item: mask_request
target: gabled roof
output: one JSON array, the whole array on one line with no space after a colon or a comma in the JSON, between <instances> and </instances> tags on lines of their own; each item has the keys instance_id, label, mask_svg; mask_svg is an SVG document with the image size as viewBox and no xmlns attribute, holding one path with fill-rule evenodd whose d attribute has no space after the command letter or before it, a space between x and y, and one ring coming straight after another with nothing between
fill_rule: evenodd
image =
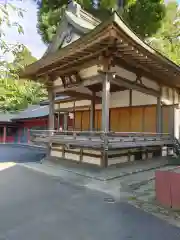
<instances>
[{"instance_id":1,"label":"gabled roof","mask_svg":"<svg viewBox=\"0 0 180 240\"><path fill-rule=\"evenodd\" d=\"M32 79L41 78L46 75L58 72L58 76L68 74L72 71L76 71L82 67L84 63L96 58L102 55L104 51L110 48L111 50L111 54L115 57L117 61L121 62L123 61L134 69L138 69L151 75L153 79L160 83L175 87L180 87L180 67L149 46L144 42L131 30L129 28L118 14L117 12L114 12L110 18L100 24L84 36L72 43L54 53L49 54L38 61L26 67L24 72L22 73L21 77L27 77Z\"/></svg>"},{"instance_id":2,"label":"gabled roof","mask_svg":"<svg viewBox=\"0 0 180 240\"><path fill-rule=\"evenodd\" d=\"M80 5L73 1L71 1L68 5L67 9L65 11L60 23L58 27L55 35L52 41L49 45L44 57L51 53L55 52L59 49L71 43L90 31L96 27L100 22L99 20L95 18L90 14L83 10L80 6Z\"/></svg>"}]
</instances>

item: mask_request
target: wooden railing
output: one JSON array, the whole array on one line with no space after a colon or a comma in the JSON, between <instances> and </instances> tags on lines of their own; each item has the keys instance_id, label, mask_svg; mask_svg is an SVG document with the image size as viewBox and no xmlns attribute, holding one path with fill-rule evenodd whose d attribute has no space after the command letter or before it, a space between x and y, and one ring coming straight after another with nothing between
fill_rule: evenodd
<instances>
[{"instance_id":1,"label":"wooden railing","mask_svg":"<svg viewBox=\"0 0 180 240\"><path fill-rule=\"evenodd\" d=\"M169 134L148 133L130 132L108 132L108 133L97 131L99 132L93 131L61 131L35 130L31 130L31 141L41 142L48 143L54 143L64 145L68 148L76 148L78 147L99 149L103 148L110 149L129 148L146 147L150 146L154 146L173 145L173 137Z\"/></svg>"}]
</instances>

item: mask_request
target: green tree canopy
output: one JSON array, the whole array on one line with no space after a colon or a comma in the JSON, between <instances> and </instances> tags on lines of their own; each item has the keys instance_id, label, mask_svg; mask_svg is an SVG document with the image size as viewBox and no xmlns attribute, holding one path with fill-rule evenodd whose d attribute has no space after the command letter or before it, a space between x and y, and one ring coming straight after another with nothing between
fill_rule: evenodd
<instances>
[{"instance_id":1,"label":"green tree canopy","mask_svg":"<svg viewBox=\"0 0 180 240\"><path fill-rule=\"evenodd\" d=\"M128 25L140 36L144 38L148 36L152 36L158 30L161 25L161 22L165 15L165 6L162 0L132 0L120 1L124 4L119 5L117 0L105 0L97 1L97 6L95 7L94 1L90 0L77 0L77 2L81 4L83 8L102 20L106 20L108 15L112 12L112 9L116 9L122 16L125 20ZM42 0L39 7L38 16L38 30L41 35L44 42L46 43L50 43L54 34L56 33L56 29L62 18L64 11L67 6L67 0Z\"/></svg>"},{"instance_id":2,"label":"green tree canopy","mask_svg":"<svg viewBox=\"0 0 180 240\"><path fill-rule=\"evenodd\" d=\"M147 40L150 45L162 53L177 64L180 65L180 10L178 5L176 1L172 2L168 2L166 10L166 15L163 22L161 27L157 32L157 33Z\"/></svg>"},{"instance_id":3,"label":"green tree canopy","mask_svg":"<svg viewBox=\"0 0 180 240\"><path fill-rule=\"evenodd\" d=\"M18 77L17 74L21 68L36 61L36 58L32 56L30 51L25 47L23 47L23 49L16 54L13 62L9 63L8 64L7 62L8 66L6 70L6 74L0 79L0 111L8 111L12 112L24 109L25 108L30 104L36 104L40 102L42 100L47 98L47 94L46 90L43 86L42 84L31 81L26 79L17 81Z\"/></svg>"},{"instance_id":4,"label":"green tree canopy","mask_svg":"<svg viewBox=\"0 0 180 240\"><path fill-rule=\"evenodd\" d=\"M40 100L45 99L47 95L46 91L41 84L30 81L26 79L17 81L19 76L17 74L20 69L29 64L37 60L32 55L30 51L24 46L18 43L14 44L10 44L6 42L4 37L6 33L3 31L3 27L7 27L11 28L16 27L19 33L23 33L22 27L16 22L10 24L9 17L9 9L15 11L19 16L23 17L22 10L14 8L12 5L0 5L0 36L1 34L0 43L0 52L2 59L0 59L0 72L1 70L0 77L0 111L7 111L12 112L26 108L30 104L34 104L39 103ZM5 57L7 52L12 54L13 58L12 62L7 61Z\"/></svg>"}]
</instances>

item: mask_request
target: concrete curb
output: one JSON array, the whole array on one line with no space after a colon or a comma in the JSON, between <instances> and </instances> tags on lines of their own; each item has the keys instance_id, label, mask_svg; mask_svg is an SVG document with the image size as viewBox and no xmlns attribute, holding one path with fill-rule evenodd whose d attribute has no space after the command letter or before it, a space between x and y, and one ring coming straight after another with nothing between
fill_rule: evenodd
<instances>
[{"instance_id":1,"label":"concrete curb","mask_svg":"<svg viewBox=\"0 0 180 240\"><path fill-rule=\"evenodd\" d=\"M141 168L138 172L137 170L132 172L127 173L120 176L112 177L107 177L107 178L90 175L91 174L82 173L66 168L59 166L56 168L56 165L48 162L46 161L45 163L43 160L41 162L42 166L44 165L52 170L53 168L59 169L59 171L62 171L71 173L78 176L84 177L89 179L96 180L103 182L106 182L114 180L119 178L120 179L126 176L127 176L139 173L144 172L155 169L158 169L162 167L162 166L155 167L143 170ZM134 190L140 186L147 183L148 182L154 179L154 177L149 179L148 179L144 181L137 182L135 183L129 184L126 186L132 190L133 188ZM39 168L34 166L30 166L25 164L23 164L24 166L35 170L40 172L44 172L43 169L39 170ZM46 174L46 171L45 172Z\"/></svg>"},{"instance_id":2,"label":"concrete curb","mask_svg":"<svg viewBox=\"0 0 180 240\"><path fill-rule=\"evenodd\" d=\"M151 167L147 169L141 169L130 172L115 176L111 177L101 177L95 176L87 173L83 173L85 174L79 172L75 170L76 171L60 166L59 167L61 170L73 173L80 176L85 177L96 180L103 181L109 181L114 180L119 178L119 179L123 177L135 174L142 172L144 172L155 169L158 169L162 167L168 165L167 164L163 165L154 167ZM46 164L44 165L51 167L57 166L56 165L52 165L54 164L49 162L50 161L43 162L43 161L42 159L42 164Z\"/></svg>"}]
</instances>

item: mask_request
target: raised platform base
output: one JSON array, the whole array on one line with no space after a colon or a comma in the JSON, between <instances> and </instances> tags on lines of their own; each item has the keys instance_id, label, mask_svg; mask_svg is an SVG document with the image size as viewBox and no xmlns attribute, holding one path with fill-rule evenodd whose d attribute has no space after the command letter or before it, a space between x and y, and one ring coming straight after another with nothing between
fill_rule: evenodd
<instances>
[{"instance_id":1,"label":"raised platform base","mask_svg":"<svg viewBox=\"0 0 180 240\"><path fill-rule=\"evenodd\" d=\"M78 162L93 164L103 167L107 167L113 165L140 160L150 159L155 156L165 156L173 153L169 148L173 149L175 144L175 139L171 135L167 134L147 133L125 133L103 132L59 132L49 132L45 131L44 133L39 132L35 132L31 140L35 142L46 144L48 147L50 156L55 157L72 160ZM176 144L180 149L179 143Z\"/></svg>"},{"instance_id":2,"label":"raised platform base","mask_svg":"<svg viewBox=\"0 0 180 240\"><path fill-rule=\"evenodd\" d=\"M101 167L107 167L113 165L141 160L151 159L151 158L160 156L165 155L167 155L168 149L167 147L166 150L165 150L160 147L151 147L144 149L137 148L127 149L118 149L108 150L105 154L103 151L94 149L93 150L80 148L70 149L65 148L65 146L53 143L51 147L50 154L50 156L69 160L78 162L92 164L97 165Z\"/></svg>"}]
</instances>

